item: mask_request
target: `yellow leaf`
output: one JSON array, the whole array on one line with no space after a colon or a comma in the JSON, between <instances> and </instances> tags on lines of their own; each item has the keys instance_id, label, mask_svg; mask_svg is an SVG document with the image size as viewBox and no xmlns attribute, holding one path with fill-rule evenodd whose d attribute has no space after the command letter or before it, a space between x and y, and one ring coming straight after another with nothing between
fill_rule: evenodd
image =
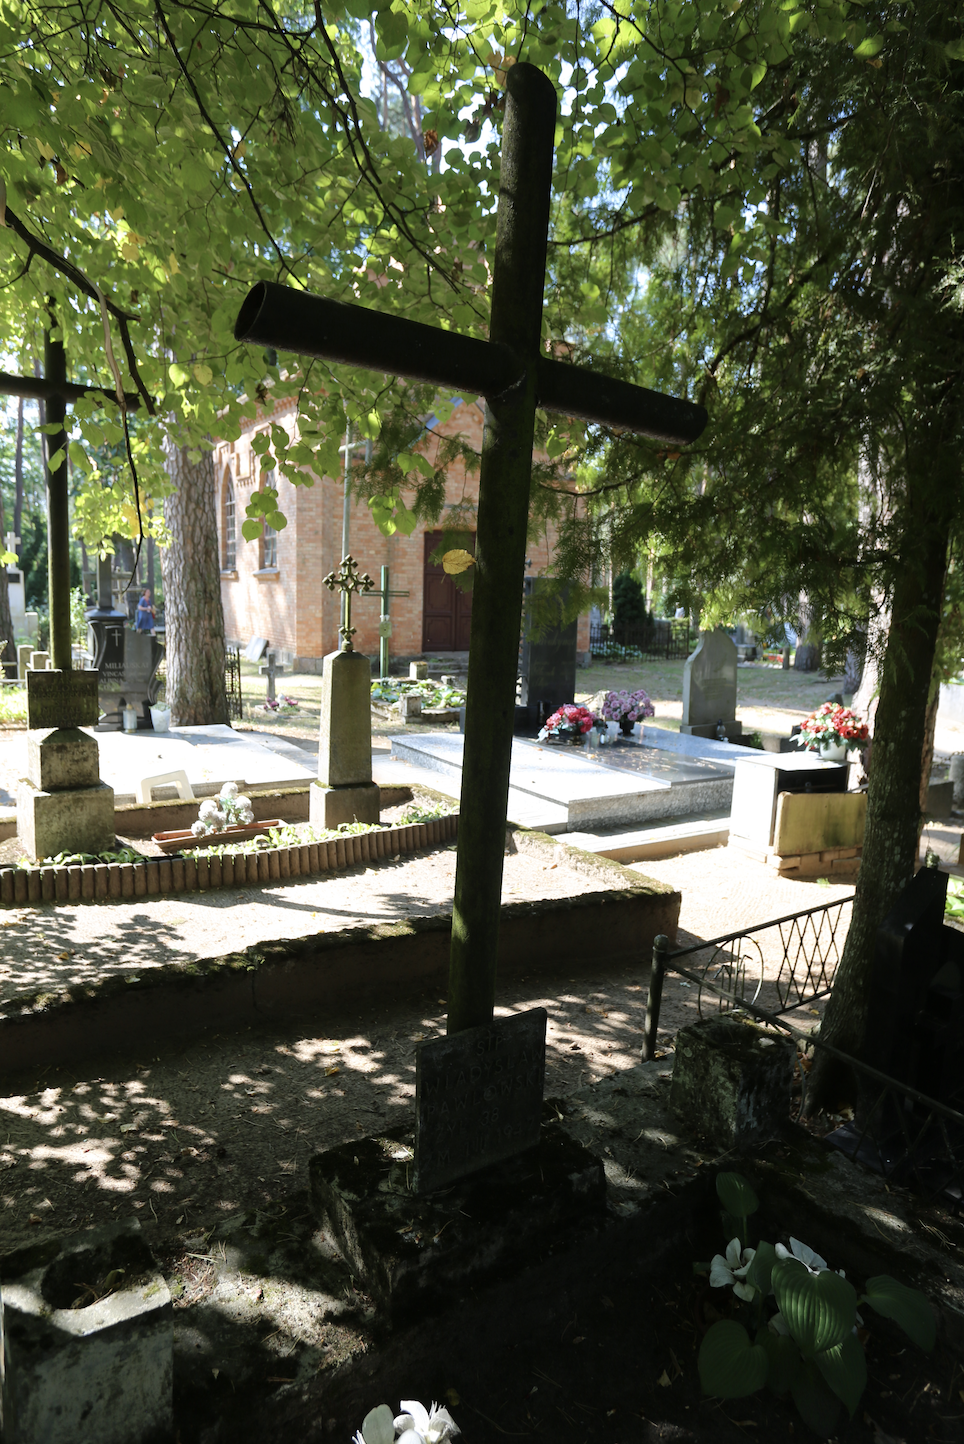
<instances>
[{"instance_id":1,"label":"yellow leaf","mask_svg":"<svg viewBox=\"0 0 964 1444\"><path fill-rule=\"evenodd\" d=\"M170 275L174 275L179 274L180 268L175 253L172 251L169 255L167 262L167 267Z\"/></svg>"},{"instance_id":2,"label":"yellow leaf","mask_svg":"<svg viewBox=\"0 0 964 1444\"><path fill-rule=\"evenodd\" d=\"M475 563L475 558L468 551L461 549L455 549L444 553L442 560L443 570L451 576L465 571Z\"/></svg>"},{"instance_id":3,"label":"yellow leaf","mask_svg":"<svg viewBox=\"0 0 964 1444\"><path fill-rule=\"evenodd\" d=\"M325 1076L334 1076L339 1074L341 1070L338 1066L330 1066L325 1069Z\"/></svg>"}]
</instances>

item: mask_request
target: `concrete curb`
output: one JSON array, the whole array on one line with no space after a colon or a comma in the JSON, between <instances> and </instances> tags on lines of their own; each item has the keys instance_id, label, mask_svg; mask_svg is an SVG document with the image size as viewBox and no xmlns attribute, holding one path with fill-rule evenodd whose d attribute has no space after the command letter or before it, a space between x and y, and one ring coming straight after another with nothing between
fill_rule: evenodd
<instances>
[{"instance_id":1,"label":"concrete curb","mask_svg":"<svg viewBox=\"0 0 964 1444\"><path fill-rule=\"evenodd\" d=\"M347 834L324 842L263 849L259 852L189 860L180 856L146 859L141 863L103 863L25 869L8 867L0 869L0 904L17 905L45 902L101 901L247 886L341 870L398 854L416 852L452 840L457 836L458 814L453 814L424 823L387 828L369 833Z\"/></svg>"}]
</instances>

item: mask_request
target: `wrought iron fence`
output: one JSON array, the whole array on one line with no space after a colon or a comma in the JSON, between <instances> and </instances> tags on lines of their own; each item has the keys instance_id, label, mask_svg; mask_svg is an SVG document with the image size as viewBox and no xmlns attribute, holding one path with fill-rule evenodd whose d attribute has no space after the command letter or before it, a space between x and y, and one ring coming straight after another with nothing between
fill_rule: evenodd
<instances>
[{"instance_id":1,"label":"wrought iron fence","mask_svg":"<svg viewBox=\"0 0 964 1444\"><path fill-rule=\"evenodd\" d=\"M899 1185L911 1187L931 1200L940 1197L956 1209L964 1202L964 1113L952 1105L964 1103L964 1088L942 1102L803 1031L786 1016L829 995L840 956L851 903L849 897L682 949L671 950L664 935L655 939L642 1051L643 1061L654 1058L664 978L669 971L697 988L697 1006L702 1017L706 1005L721 1011L740 1011L782 1032L799 1046L825 1052L856 1076L858 1096L855 1117L828 1136L828 1143ZM801 1113L806 1112L807 1070L801 1066ZM765 977L766 964L777 955L776 976ZM772 930L773 939L768 948L760 938ZM692 958L698 967L684 967L679 960Z\"/></svg>"},{"instance_id":2,"label":"wrought iron fence","mask_svg":"<svg viewBox=\"0 0 964 1444\"><path fill-rule=\"evenodd\" d=\"M635 627L622 626L613 628L597 623L590 624L590 650L593 656L623 660L644 659L669 660L686 659L690 651L690 634L688 621L654 620Z\"/></svg>"},{"instance_id":3,"label":"wrought iron fence","mask_svg":"<svg viewBox=\"0 0 964 1444\"><path fill-rule=\"evenodd\" d=\"M698 988L697 1005L702 1017L705 993L719 1011L735 1007L758 1006L773 1018L812 1004L830 993L845 933L844 916L848 922L851 900L844 898L673 951L665 936L655 938L643 1043L643 1061L654 1057L664 977L669 970ZM770 968L776 975L766 978L767 954L771 955ZM694 967L681 966L680 959L693 959Z\"/></svg>"},{"instance_id":4,"label":"wrought iron fence","mask_svg":"<svg viewBox=\"0 0 964 1444\"><path fill-rule=\"evenodd\" d=\"M241 720L243 716L243 704L241 686L241 654L239 648L227 648L225 656L225 686L229 720Z\"/></svg>"}]
</instances>

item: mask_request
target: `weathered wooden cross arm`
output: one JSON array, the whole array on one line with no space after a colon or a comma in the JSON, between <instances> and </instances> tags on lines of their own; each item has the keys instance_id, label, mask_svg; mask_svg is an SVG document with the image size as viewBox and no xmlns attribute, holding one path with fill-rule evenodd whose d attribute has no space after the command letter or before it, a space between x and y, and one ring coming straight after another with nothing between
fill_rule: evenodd
<instances>
[{"instance_id":1,"label":"weathered wooden cross arm","mask_svg":"<svg viewBox=\"0 0 964 1444\"><path fill-rule=\"evenodd\" d=\"M412 378L491 399L507 395L523 381L527 364L507 345L473 338L367 308L322 298L266 280L254 286L244 301L235 326L237 340ZM637 432L657 439L682 444L695 440L706 426L706 411L700 406L584 368L537 355L535 385L537 407Z\"/></svg>"},{"instance_id":2,"label":"weathered wooden cross arm","mask_svg":"<svg viewBox=\"0 0 964 1444\"><path fill-rule=\"evenodd\" d=\"M523 579L527 538L535 410L541 407L680 444L696 440L708 420L702 407L546 358L540 348L556 107L556 95L550 80L531 64L518 63L507 74L489 342L358 307L329 301L267 281L255 286L244 302L234 330L237 339L427 381L441 387L482 395L486 402L480 473L460 819L448 1000L448 1032L490 1023L493 1015Z\"/></svg>"}]
</instances>

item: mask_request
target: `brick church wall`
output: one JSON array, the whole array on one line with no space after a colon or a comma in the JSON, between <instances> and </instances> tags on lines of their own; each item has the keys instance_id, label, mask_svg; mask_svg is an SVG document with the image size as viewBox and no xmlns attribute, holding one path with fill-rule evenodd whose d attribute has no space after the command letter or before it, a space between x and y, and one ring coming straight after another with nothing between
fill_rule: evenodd
<instances>
[{"instance_id":1,"label":"brick church wall","mask_svg":"<svg viewBox=\"0 0 964 1444\"><path fill-rule=\"evenodd\" d=\"M272 423L283 425L291 433L295 420L293 401L261 408L236 443L220 442L214 452L220 491L220 534L222 565L222 595L228 644L245 646L253 636L266 637L287 663L302 671L320 671L323 657L337 648L341 593L328 592L323 579L340 565L343 515L343 483L326 476L309 486L295 486L283 476L275 479L287 525L277 536L277 565L264 566L264 540L245 541L240 533L246 505L260 478L260 460L251 449L252 436ZM411 535L386 537L379 531L364 500L352 499L349 526L350 554L380 587L380 567L389 566L391 591L408 593L390 598L391 656L399 659L422 655L423 577L426 526L421 521ZM351 606L355 648L372 656L378 656L379 602L356 593ZM429 530L438 530L455 507L478 500L478 473L467 475L461 460L451 467L442 518ZM439 435L461 434L472 448L481 451L482 419L481 405L458 405L447 422L434 426ZM530 547L528 575L545 574L551 561L552 532ZM226 567L226 501L230 482L235 496L235 567ZM583 662L589 657L589 618L585 614L578 619L577 648ZM425 440L426 453L431 457L432 433Z\"/></svg>"}]
</instances>

